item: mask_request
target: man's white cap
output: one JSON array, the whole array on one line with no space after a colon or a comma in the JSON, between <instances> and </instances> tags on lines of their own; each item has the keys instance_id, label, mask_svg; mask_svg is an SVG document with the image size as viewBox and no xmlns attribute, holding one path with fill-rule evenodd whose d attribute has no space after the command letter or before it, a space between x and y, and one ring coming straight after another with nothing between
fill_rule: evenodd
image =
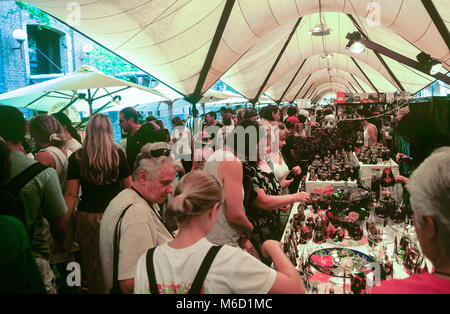
<instances>
[{"instance_id":1,"label":"man's white cap","mask_svg":"<svg viewBox=\"0 0 450 314\"><path fill-rule=\"evenodd\" d=\"M304 117L309 118L309 112L307 110L303 109L301 110L300 110L298 114L301 115L306 116Z\"/></svg>"}]
</instances>

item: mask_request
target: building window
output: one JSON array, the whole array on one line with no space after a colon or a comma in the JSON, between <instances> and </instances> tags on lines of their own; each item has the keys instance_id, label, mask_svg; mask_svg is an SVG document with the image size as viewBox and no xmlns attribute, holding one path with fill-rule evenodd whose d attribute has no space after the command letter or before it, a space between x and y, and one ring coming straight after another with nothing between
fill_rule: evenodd
<instances>
[{"instance_id":1,"label":"building window","mask_svg":"<svg viewBox=\"0 0 450 314\"><path fill-rule=\"evenodd\" d=\"M47 29L38 25L27 25L28 42L29 50L29 56L30 74L32 75L51 74L62 73L61 66L61 58L60 41L63 34L57 31Z\"/></svg>"}]
</instances>

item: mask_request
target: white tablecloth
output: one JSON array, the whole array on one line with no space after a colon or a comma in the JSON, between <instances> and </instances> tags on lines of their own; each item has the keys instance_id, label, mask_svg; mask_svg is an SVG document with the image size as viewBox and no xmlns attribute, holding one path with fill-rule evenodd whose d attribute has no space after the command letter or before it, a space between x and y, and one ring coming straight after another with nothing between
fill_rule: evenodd
<instances>
[{"instance_id":1,"label":"white tablecloth","mask_svg":"<svg viewBox=\"0 0 450 314\"><path fill-rule=\"evenodd\" d=\"M371 181L372 176L375 176L380 177L384 168L389 167L391 167L392 171L394 175L395 176L399 175L399 167L397 163L391 159L390 160L383 163L375 164L364 164L360 162L360 178L365 181L365 184L370 187Z\"/></svg>"}]
</instances>

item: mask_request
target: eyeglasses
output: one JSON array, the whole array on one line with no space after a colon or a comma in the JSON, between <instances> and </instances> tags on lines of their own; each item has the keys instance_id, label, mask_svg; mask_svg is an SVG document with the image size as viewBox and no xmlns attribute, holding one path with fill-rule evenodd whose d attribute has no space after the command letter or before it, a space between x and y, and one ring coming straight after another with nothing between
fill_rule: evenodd
<instances>
[{"instance_id":1,"label":"eyeglasses","mask_svg":"<svg viewBox=\"0 0 450 314\"><path fill-rule=\"evenodd\" d=\"M155 158L161 157L162 156L166 156L167 158L170 154L170 150L166 149L158 149L150 151L150 155Z\"/></svg>"}]
</instances>

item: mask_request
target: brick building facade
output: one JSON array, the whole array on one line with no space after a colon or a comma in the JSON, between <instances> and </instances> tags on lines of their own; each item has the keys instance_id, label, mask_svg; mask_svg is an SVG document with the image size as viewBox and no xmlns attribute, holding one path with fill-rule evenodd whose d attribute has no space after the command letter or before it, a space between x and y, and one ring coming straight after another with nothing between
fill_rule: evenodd
<instances>
[{"instance_id":1,"label":"brick building facade","mask_svg":"<svg viewBox=\"0 0 450 314\"><path fill-rule=\"evenodd\" d=\"M83 60L87 57L82 48L85 43L93 43L88 39L68 26L56 20L51 18L51 22L48 28L42 27L42 23L30 17L28 11L20 9L14 1L2 1L0 8L0 93L6 92L75 71L82 65L87 63ZM57 73L44 73L47 71L41 70L37 75L33 73L33 56L36 56L42 60L46 60L45 55L51 59L53 58L45 53L42 54L36 50L30 37L30 33L33 29L37 29L51 35L53 40L58 47L54 47L55 51L59 52L59 56L52 56L59 60ZM23 44L22 49L13 50L20 45L13 37L13 31L17 29L21 29L28 33L28 39ZM29 51L34 48L34 53Z\"/></svg>"}]
</instances>

